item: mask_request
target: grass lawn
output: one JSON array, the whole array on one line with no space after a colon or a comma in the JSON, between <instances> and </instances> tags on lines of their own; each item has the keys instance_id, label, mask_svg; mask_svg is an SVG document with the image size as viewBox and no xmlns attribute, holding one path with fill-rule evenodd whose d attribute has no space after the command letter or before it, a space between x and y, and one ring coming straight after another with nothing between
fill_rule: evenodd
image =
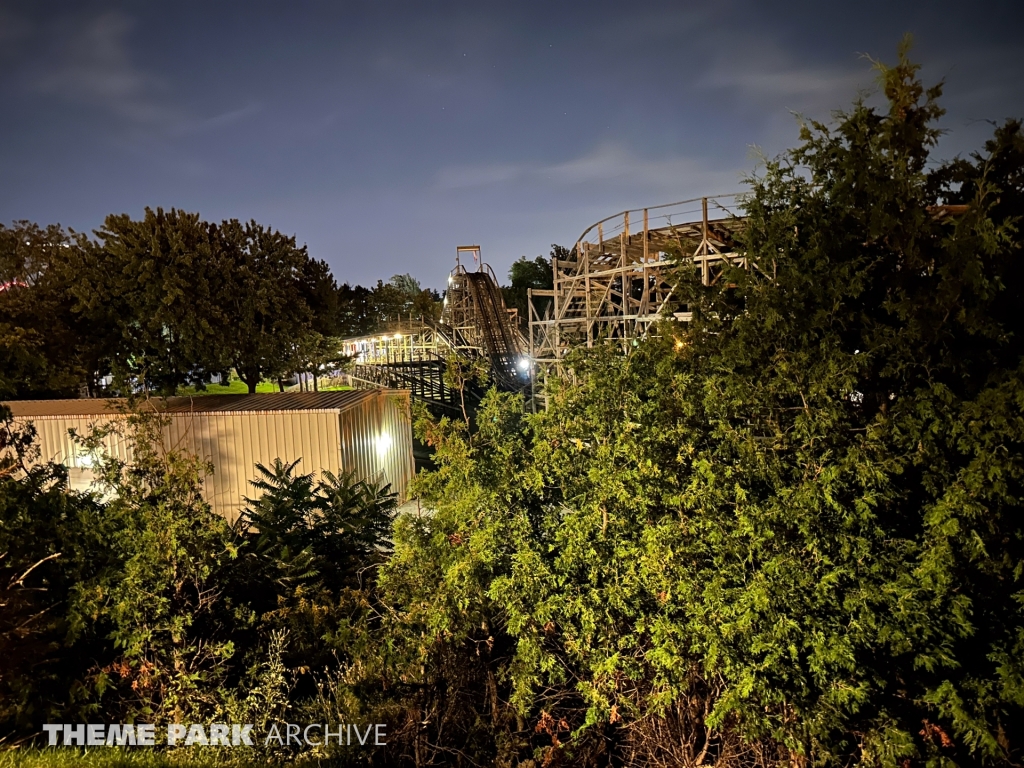
<instances>
[{"instance_id":1,"label":"grass lawn","mask_svg":"<svg viewBox=\"0 0 1024 768\"><path fill-rule=\"evenodd\" d=\"M166 754L147 749L95 748L91 750L83 750L67 748L55 748L53 749L21 749L0 753L0 768L71 768L76 765L85 768L165 768L206 768L206 766L227 765L223 762L181 760Z\"/></svg>"},{"instance_id":2,"label":"grass lawn","mask_svg":"<svg viewBox=\"0 0 1024 768\"><path fill-rule=\"evenodd\" d=\"M205 390L198 392L194 386L180 387L177 391L178 396L198 396L224 394L246 394L248 390L244 382L233 378L226 387L219 384L207 384ZM280 390L275 382L260 382L257 386L257 393L276 393ZM352 387L341 385L335 386L321 386L318 391L340 391L352 389ZM296 389L291 391L300 391Z\"/></svg>"},{"instance_id":3,"label":"grass lawn","mask_svg":"<svg viewBox=\"0 0 1024 768\"><path fill-rule=\"evenodd\" d=\"M246 394L249 390L243 381L239 380L231 380L227 386L216 384L207 384L204 391L197 391L196 388L191 386L179 388L177 394L183 396L198 396L220 394ZM273 382L260 382L257 386L257 393L271 393L280 391L277 384Z\"/></svg>"}]
</instances>

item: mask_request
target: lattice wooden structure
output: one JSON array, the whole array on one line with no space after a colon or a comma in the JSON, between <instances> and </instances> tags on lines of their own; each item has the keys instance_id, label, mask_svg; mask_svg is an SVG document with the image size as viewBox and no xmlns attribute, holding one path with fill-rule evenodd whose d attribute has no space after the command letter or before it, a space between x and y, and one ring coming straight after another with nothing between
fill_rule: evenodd
<instances>
[{"instance_id":1,"label":"lattice wooden structure","mask_svg":"<svg viewBox=\"0 0 1024 768\"><path fill-rule=\"evenodd\" d=\"M747 265L734 240L743 226L740 200L734 195L694 199L655 207L625 211L598 222L586 230L570 252L570 259L553 261L554 289L529 291L529 345L531 360L544 372L557 372L565 355L573 348L613 342L625 351L649 333L652 325L667 314L685 322L691 318L688 309L673 300L670 270L682 262L691 263L705 286L717 283L726 264Z\"/></svg>"},{"instance_id":2,"label":"lattice wooden structure","mask_svg":"<svg viewBox=\"0 0 1024 768\"><path fill-rule=\"evenodd\" d=\"M444 381L446 361L454 353L467 357L485 357L490 364L491 380L501 388L510 391L520 390L530 384L526 342L516 326L515 311L506 309L497 280L491 268L480 260L480 246L463 246L458 249L457 265L448 278L448 288L440 322L419 318L390 324L381 333L343 340L343 351L355 360L351 378L353 383L409 389L413 396L432 404L447 407L454 406L458 399ZM470 271L460 261L466 251L473 254L478 269Z\"/></svg>"}]
</instances>

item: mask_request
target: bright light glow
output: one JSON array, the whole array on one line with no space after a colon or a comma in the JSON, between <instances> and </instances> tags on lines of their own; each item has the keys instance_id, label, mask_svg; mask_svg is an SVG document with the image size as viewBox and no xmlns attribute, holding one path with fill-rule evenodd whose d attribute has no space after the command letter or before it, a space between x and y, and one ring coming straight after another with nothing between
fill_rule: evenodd
<instances>
[{"instance_id":1,"label":"bright light glow","mask_svg":"<svg viewBox=\"0 0 1024 768\"><path fill-rule=\"evenodd\" d=\"M95 467L98 463L98 458L90 453L83 453L76 456L76 465L78 468L91 469Z\"/></svg>"},{"instance_id":2,"label":"bright light glow","mask_svg":"<svg viewBox=\"0 0 1024 768\"><path fill-rule=\"evenodd\" d=\"M518 368L524 373L528 371L531 367L531 363L529 358L524 356L520 358L517 364Z\"/></svg>"},{"instance_id":3,"label":"bright light glow","mask_svg":"<svg viewBox=\"0 0 1024 768\"><path fill-rule=\"evenodd\" d=\"M394 339L396 340L400 340L402 339L402 335L401 333L397 333L394 335Z\"/></svg>"},{"instance_id":4,"label":"bright light glow","mask_svg":"<svg viewBox=\"0 0 1024 768\"><path fill-rule=\"evenodd\" d=\"M378 456L382 458L388 453L392 445L392 440L391 435L385 432L378 435L375 441L375 446Z\"/></svg>"}]
</instances>

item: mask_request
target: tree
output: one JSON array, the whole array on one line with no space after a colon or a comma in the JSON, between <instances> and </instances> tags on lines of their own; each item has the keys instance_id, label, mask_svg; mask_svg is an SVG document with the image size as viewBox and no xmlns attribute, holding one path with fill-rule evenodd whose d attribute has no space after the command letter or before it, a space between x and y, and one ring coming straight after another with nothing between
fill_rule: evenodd
<instances>
[{"instance_id":1,"label":"tree","mask_svg":"<svg viewBox=\"0 0 1024 768\"><path fill-rule=\"evenodd\" d=\"M702 596L696 629L708 670L723 675L728 685L712 720L739 717L751 734L771 734L795 754L822 764L856 760L893 765L903 760L1011 761L1024 736L1019 728L1024 697L1019 664L1024 617L1020 603L1024 536L1019 517L1024 425L1015 415L1023 389L1021 316L1006 309L1020 301L1018 214L999 202L1019 199L1020 169L1011 169L1019 125L1010 124L969 173L961 164L930 169L928 157L938 138L940 86L924 89L903 49L897 66L880 68L886 111L858 103L832 127L811 121L801 129L801 146L766 166L747 203L746 254L754 269L736 271L711 289L684 281L682 289L697 318L687 334L679 336L680 377L693 436L678 442L680 461L694 473L679 495L686 526L717 546L691 554L709 565L703 573L680 567L675 589ZM678 536L665 539L665 552L681 543Z\"/></svg>"},{"instance_id":2,"label":"tree","mask_svg":"<svg viewBox=\"0 0 1024 768\"><path fill-rule=\"evenodd\" d=\"M297 574L317 574L326 588L337 591L357 582L357 569L379 559L390 546L391 524L397 508L397 497L388 487L355 480L353 476L337 477L326 471L318 481L312 474L296 475L294 471L299 459L285 463L279 459L270 467L256 465L260 476L252 485L261 493L257 499L246 499L247 505L236 523L236 530L251 542L249 553L268 559L273 565Z\"/></svg>"},{"instance_id":3,"label":"tree","mask_svg":"<svg viewBox=\"0 0 1024 768\"><path fill-rule=\"evenodd\" d=\"M227 520L213 513L202 495L203 478L214 470L211 464L164 443L165 420L144 401L109 426L80 436L81 447L96 457L99 484L106 499L93 520L93 547L82 547L76 554L85 564L94 561L97 549L107 555L109 563L74 588L68 601L69 640L105 639L105 658L98 658L83 683L91 700L104 703L104 710L119 712L122 723L145 714L167 722L211 716L222 708L235 647L230 634L237 628L221 612L230 615L235 607L222 600L222 582L238 554ZM105 433L115 431L130 448L131 463L103 454ZM234 618L244 626L246 612L242 606Z\"/></svg>"},{"instance_id":4,"label":"tree","mask_svg":"<svg viewBox=\"0 0 1024 768\"><path fill-rule=\"evenodd\" d=\"M395 274L390 280L388 284L410 297L415 297L422 291L419 281L409 274Z\"/></svg>"},{"instance_id":5,"label":"tree","mask_svg":"<svg viewBox=\"0 0 1024 768\"><path fill-rule=\"evenodd\" d=\"M217 227L201 220L198 214L147 208L141 221L135 221L126 214L107 216L95 242L86 242L68 268L76 277L68 283L75 300L74 308L108 352L110 366L122 383L137 382L170 394L182 383L205 381L210 373L220 371L221 334L227 323L222 301L223 283L231 264L225 257Z\"/></svg>"},{"instance_id":6,"label":"tree","mask_svg":"<svg viewBox=\"0 0 1024 768\"><path fill-rule=\"evenodd\" d=\"M301 337L295 346L294 355L289 367L296 373L312 375L313 390L318 392L318 378L326 372L340 369L350 360L343 350L339 337L326 336L314 331Z\"/></svg>"},{"instance_id":7,"label":"tree","mask_svg":"<svg viewBox=\"0 0 1024 768\"><path fill-rule=\"evenodd\" d=\"M305 247L297 247L295 239L264 227L254 221L244 224L232 220L223 223L219 230L228 264L221 284L220 307L226 318L218 343L226 359L246 384L250 393L254 393L260 380L286 372L300 343L312 330L313 312L303 291L302 278L309 274L309 260ZM325 279L322 269L317 269L321 280Z\"/></svg>"},{"instance_id":8,"label":"tree","mask_svg":"<svg viewBox=\"0 0 1024 768\"><path fill-rule=\"evenodd\" d=\"M370 334L374 329L376 320L374 314L372 290L359 285L353 287L346 283L338 289L338 302L339 336L346 337L352 337Z\"/></svg>"},{"instance_id":9,"label":"tree","mask_svg":"<svg viewBox=\"0 0 1024 768\"><path fill-rule=\"evenodd\" d=\"M327 263L322 260L308 259L303 266L300 278L300 288L302 297L311 312L311 327L318 334L325 336L337 336L341 334L342 325L340 291Z\"/></svg>"},{"instance_id":10,"label":"tree","mask_svg":"<svg viewBox=\"0 0 1024 768\"><path fill-rule=\"evenodd\" d=\"M798 765L1016 764L1024 743L1024 528L1020 511L1024 490L1024 332L1020 313L1024 139L1019 122L1010 122L970 161L932 164L940 88L924 89L903 49L896 67L880 67L886 110L858 102L832 126L808 121L796 149L768 163L749 194L743 246L750 270L737 268L708 288L682 267L677 290L695 316L686 328L667 321L625 360L602 348L571 355L572 378L550 386L547 411L524 418L515 403L493 393L481 406L475 435L444 421L421 424L420 434L436 447L437 471L421 477L418 488L434 516L396 524L395 555L383 573L387 601L420 631L422 656L436 660L487 644L492 674L511 683L501 695L537 724L509 734L550 733L552 751L565 739L575 760L614 752L616 759L687 764L738 759L741 752Z\"/></svg>"},{"instance_id":11,"label":"tree","mask_svg":"<svg viewBox=\"0 0 1024 768\"><path fill-rule=\"evenodd\" d=\"M102 346L110 350L111 366L122 380L139 382L169 394L187 382L200 383L232 366L253 393L260 379L284 373L298 343L317 325L329 330L337 326L334 282L326 263L310 260L304 247L297 247L294 239L255 223L232 220L216 225L202 221L198 214L147 209L141 222L126 215L109 216L97 234L98 242L82 248L80 256L68 268L79 275L70 288L76 300L75 309L97 332L108 329Z\"/></svg>"},{"instance_id":12,"label":"tree","mask_svg":"<svg viewBox=\"0 0 1024 768\"><path fill-rule=\"evenodd\" d=\"M20 424L0 405L0 737L20 740L38 733L39 722L86 719L101 709L117 721L177 722L226 719L258 724L292 704L309 708L323 699L317 684L332 685L352 651L351 640L368 634L363 613L371 613L366 588L373 580L371 569L386 555L397 500L387 487L325 473L318 482L293 474L294 464L278 461L254 485L262 494L250 503L235 527L211 511L202 494L202 483L213 467L164 443L165 422L147 401L139 401L106 428L76 436L80 449L91 454L98 479L97 493L70 491L67 468L40 461L33 426ZM129 450L130 464L103 453L110 431Z\"/></svg>"},{"instance_id":13,"label":"tree","mask_svg":"<svg viewBox=\"0 0 1024 768\"><path fill-rule=\"evenodd\" d=\"M411 305L411 296L405 292L391 284L378 280L377 285L372 289L371 304L374 317L373 329L377 330L387 323L395 321L408 316Z\"/></svg>"},{"instance_id":14,"label":"tree","mask_svg":"<svg viewBox=\"0 0 1024 768\"><path fill-rule=\"evenodd\" d=\"M414 299L411 311L414 317L435 322L439 321L441 317L443 307L441 295L435 290L431 289L423 289L418 293Z\"/></svg>"},{"instance_id":15,"label":"tree","mask_svg":"<svg viewBox=\"0 0 1024 768\"><path fill-rule=\"evenodd\" d=\"M395 275L389 283L379 281L373 289L358 285L354 286L345 283L337 291L338 298L339 336L345 338L370 334L380 330L389 322L409 317L439 320L441 311L441 296L433 289L420 289L417 281L409 275Z\"/></svg>"},{"instance_id":16,"label":"tree","mask_svg":"<svg viewBox=\"0 0 1024 768\"><path fill-rule=\"evenodd\" d=\"M34 429L13 423L8 412L0 410L0 447L14 446L16 455L26 460L0 472L0 648L4 652L0 680L0 729L34 732L43 718L81 718L100 705L120 722L141 716L162 720L213 714L226 693L219 688L230 672L232 618L244 627L245 610L222 622L214 607L231 614L220 598L227 564L234 561L233 535L225 519L213 514L200 495L202 478L211 468L162 444L160 417L142 408L117 425L133 458L131 467L96 450L102 445L102 431L80 436L82 449L93 450L103 493L71 492L66 468L41 461L33 444Z\"/></svg>"},{"instance_id":17,"label":"tree","mask_svg":"<svg viewBox=\"0 0 1024 768\"><path fill-rule=\"evenodd\" d=\"M105 550L99 543L92 527L100 505L90 495L70 492L66 468L40 461L33 426L15 423L8 409L0 406L0 733L36 730L40 721L58 713L74 714L69 705L71 687L87 676L96 647L83 643L81 656L66 652L66 638L71 627L66 616L67 602L76 585L91 578L110 561ZM86 563L75 555L83 548L92 548L93 558Z\"/></svg>"},{"instance_id":18,"label":"tree","mask_svg":"<svg viewBox=\"0 0 1024 768\"><path fill-rule=\"evenodd\" d=\"M74 278L64 266L81 247L81 239L54 224L45 228L22 220L8 228L0 225L0 396L31 397L75 396L83 383L90 382L100 365L97 353L104 329L84 325L73 313L69 285Z\"/></svg>"},{"instance_id":19,"label":"tree","mask_svg":"<svg viewBox=\"0 0 1024 768\"><path fill-rule=\"evenodd\" d=\"M539 256L532 260L522 257L511 265L509 273L510 286L502 288L506 305L517 310L517 315L521 324L528 325L529 320L528 289L551 289L553 285L553 274L552 259L568 259L569 250L554 243L551 247L550 259ZM547 300L537 299L538 312L543 313Z\"/></svg>"},{"instance_id":20,"label":"tree","mask_svg":"<svg viewBox=\"0 0 1024 768\"><path fill-rule=\"evenodd\" d=\"M372 304L374 313L376 317L375 330L387 323L406 318L413 312L413 304L421 291L418 281L407 275L394 275L388 283L378 280L376 287L372 290Z\"/></svg>"}]
</instances>

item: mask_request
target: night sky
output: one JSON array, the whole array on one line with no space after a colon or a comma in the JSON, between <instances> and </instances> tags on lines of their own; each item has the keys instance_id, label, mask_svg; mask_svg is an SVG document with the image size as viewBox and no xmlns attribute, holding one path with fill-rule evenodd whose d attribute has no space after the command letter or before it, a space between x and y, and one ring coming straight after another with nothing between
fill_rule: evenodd
<instances>
[{"instance_id":1,"label":"night sky","mask_svg":"<svg viewBox=\"0 0 1024 768\"><path fill-rule=\"evenodd\" d=\"M442 287L459 244L477 243L500 275L516 257L546 255L552 242L569 245L593 222L620 210L740 190L760 151L772 155L796 142L798 113L823 120L875 84L868 55L892 62L901 34L911 31L925 81L946 80L943 158L978 149L996 121L1024 114L1024 1L1013 2L558 2L239 2L25 3L0 1L0 222L27 219L91 231L111 212L140 216L146 206L198 210L206 219L250 218L293 235L331 265L339 281L368 284L408 271L427 286Z\"/></svg>"}]
</instances>

